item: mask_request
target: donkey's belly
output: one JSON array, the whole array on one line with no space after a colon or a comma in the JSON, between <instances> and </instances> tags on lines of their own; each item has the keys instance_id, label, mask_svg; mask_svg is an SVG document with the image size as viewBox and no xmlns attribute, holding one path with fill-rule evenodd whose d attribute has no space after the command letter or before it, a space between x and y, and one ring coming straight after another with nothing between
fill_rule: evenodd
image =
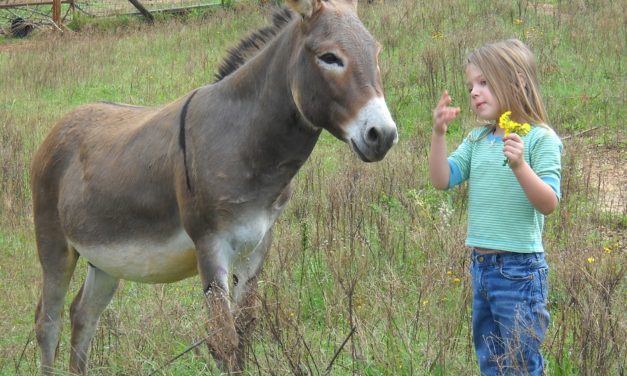
<instances>
[{"instance_id":1,"label":"donkey's belly","mask_svg":"<svg viewBox=\"0 0 627 376\"><path fill-rule=\"evenodd\" d=\"M114 277L146 283L164 283L177 281L197 274L197 266L196 253L193 242L185 232L181 230L165 241L156 242L149 239L134 239L109 245L85 246L69 241L79 254L87 259L90 263Z\"/></svg>"}]
</instances>

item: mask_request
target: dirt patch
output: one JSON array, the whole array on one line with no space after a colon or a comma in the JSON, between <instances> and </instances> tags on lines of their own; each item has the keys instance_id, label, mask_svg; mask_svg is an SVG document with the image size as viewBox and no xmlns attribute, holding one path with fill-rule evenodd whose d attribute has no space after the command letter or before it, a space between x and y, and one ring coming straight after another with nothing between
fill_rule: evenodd
<instances>
[{"instance_id":1,"label":"dirt patch","mask_svg":"<svg viewBox=\"0 0 627 376\"><path fill-rule=\"evenodd\" d=\"M36 44L33 42L23 42L19 43L1 44L0 45L0 53L13 51L27 49L33 48Z\"/></svg>"},{"instance_id":2,"label":"dirt patch","mask_svg":"<svg viewBox=\"0 0 627 376\"><path fill-rule=\"evenodd\" d=\"M583 150L582 161L582 177L587 180L585 184L598 194L600 209L613 214L627 214L627 148L619 145L615 146L599 145L591 144Z\"/></svg>"},{"instance_id":3,"label":"dirt patch","mask_svg":"<svg viewBox=\"0 0 627 376\"><path fill-rule=\"evenodd\" d=\"M618 251L627 252L627 231L625 231L625 219L627 215L627 148L624 141L610 145L598 144L589 139L570 144L569 153L576 154L575 176L579 179L577 186L588 194L581 199L591 200L587 203L595 205L595 226L603 242L605 252ZM565 144L570 143L566 139Z\"/></svg>"}]
</instances>

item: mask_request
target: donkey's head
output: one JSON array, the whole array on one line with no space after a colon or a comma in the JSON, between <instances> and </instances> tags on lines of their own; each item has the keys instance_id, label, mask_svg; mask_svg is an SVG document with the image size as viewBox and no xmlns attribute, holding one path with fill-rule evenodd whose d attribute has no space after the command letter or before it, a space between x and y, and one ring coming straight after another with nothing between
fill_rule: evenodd
<instances>
[{"instance_id":1,"label":"donkey's head","mask_svg":"<svg viewBox=\"0 0 627 376\"><path fill-rule=\"evenodd\" d=\"M348 143L361 160L369 162L382 160L387 152L398 139L397 129L385 102L378 61L380 46L366 29L356 15L357 0L287 0L292 9L302 16L293 32L299 33L288 73L293 99L303 118L313 127L326 129L339 139Z\"/></svg>"}]
</instances>

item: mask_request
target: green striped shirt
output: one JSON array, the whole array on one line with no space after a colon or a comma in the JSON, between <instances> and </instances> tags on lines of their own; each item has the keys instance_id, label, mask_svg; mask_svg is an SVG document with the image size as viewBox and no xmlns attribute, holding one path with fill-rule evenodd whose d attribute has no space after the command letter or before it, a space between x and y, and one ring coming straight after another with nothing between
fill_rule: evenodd
<instances>
[{"instance_id":1,"label":"green striped shirt","mask_svg":"<svg viewBox=\"0 0 627 376\"><path fill-rule=\"evenodd\" d=\"M449 188L468 180L469 185L468 224L466 246L476 247L522 253L543 252L542 237L544 222L544 215L535 209L529 201L509 165L503 166L504 156L502 138L494 136L491 132L486 137L481 137L488 130L484 127L474 129L448 158L450 173ZM535 125L530 132L522 138L525 145L524 158L536 174L553 189L558 199L560 198L561 158L562 144L555 131Z\"/></svg>"}]
</instances>

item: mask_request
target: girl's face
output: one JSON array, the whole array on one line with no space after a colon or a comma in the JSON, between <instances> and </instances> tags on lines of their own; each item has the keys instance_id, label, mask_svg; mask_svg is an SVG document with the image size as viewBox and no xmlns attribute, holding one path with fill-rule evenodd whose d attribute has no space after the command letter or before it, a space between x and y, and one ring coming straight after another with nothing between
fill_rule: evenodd
<instances>
[{"instance_id":1,"label":"girl's face","mask_svg":"<svg viewBox=\"0 0 627 376\"><path fill-rule=\"evenodd\" d=\"M466 68L466 81L471 101L471 106L474 113L481 119L487 121L496 121L500 115L500 108L495 96L493 94L490 87L481 70L476 66L472 64L468 64Z\"/></svg>"}]
</instances>

